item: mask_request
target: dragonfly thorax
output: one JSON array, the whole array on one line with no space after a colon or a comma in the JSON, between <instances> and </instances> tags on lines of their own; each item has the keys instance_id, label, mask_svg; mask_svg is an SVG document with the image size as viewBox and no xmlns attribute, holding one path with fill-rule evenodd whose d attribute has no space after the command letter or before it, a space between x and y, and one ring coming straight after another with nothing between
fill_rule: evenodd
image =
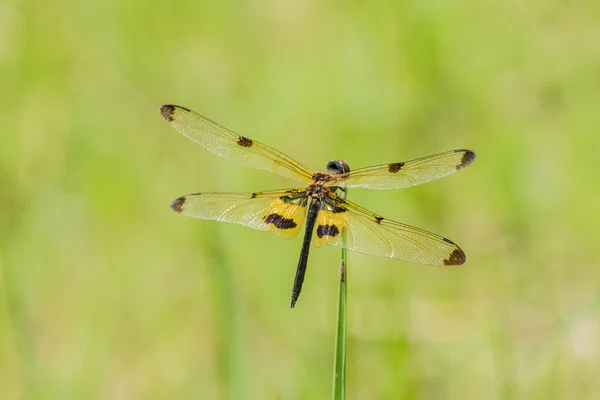
<instances>
[{"instance_id":1,"label":"dragonfly thorax","mask_svg":"<svg viewBox=\"0 0 600 400\"><path fill-rule=\"evenodd\" d=\"M306 189L306 195L311 198L321 200L331 192L331 188L323 185L327 181L318 181L309 185Z\"/></svg>"}]
</instances>

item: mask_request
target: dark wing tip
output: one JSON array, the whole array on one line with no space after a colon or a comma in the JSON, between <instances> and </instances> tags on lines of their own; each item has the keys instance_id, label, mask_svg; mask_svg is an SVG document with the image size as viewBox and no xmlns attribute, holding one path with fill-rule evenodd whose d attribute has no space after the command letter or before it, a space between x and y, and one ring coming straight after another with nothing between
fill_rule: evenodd
<instances>
[{"instance_id":1,"label":"dark wing tip","mask_svg":"<svg viewBox=\"0 0 600 400\"><path fill-rule=\"evenodd\" d=\"M464 152L460 162L457 166L457 170L459 170L466 167L472 163L476 158L476 154L473 151L469 150L459 150L456 152Z\"/></svg>"},{"instance_id":2,"label":"dark wing tip","mask_svg":"<svg viewBox=\"0 0 600 400\"><path fill-rule=\"evenodd\" d=\"M462 249L458 248L457 248L449 255L448 259L444 259L443 261L445 266L450 266L461 265L465 263L466 261L466 256Z\"/></svg>"},{"instance_id":3,"label":"dark wing tip","mask_svg":"<svg viewBox=\"0 0 600 400\"><path fill-rule=\"evenodd\" d=\"M161 115L165 120L170 121L168 122L173 121L173 114L175 110L175 106L174 105L166 104L168 105L163 105L159 107L159 111Z\"/></svg>"},{"instance_id":4,"label":"dark wing tip","mask_svg":"<svg viewBox=\"0 0 600 400\"><path fill-rule=\"evenodd\" d=\"M170 104L166 104L159 107L159 111L162 117L166 120L170 122L174 120L173 115L176 109L180 109L189 112L191 112L191 110L187 108L180 106Z\"/></svg>"},{"instance_id":5,"label":"dark wing tip","mask_svg":"<svg viewBox=\"0 0 600 400\"><path fill-rule=\"evenodd\" d=\"M181 213L183 210L182 206L183 206L186 200L185 196L175 199L171 204L170 207L176 212Z\"/></svg>"}]
</instances>

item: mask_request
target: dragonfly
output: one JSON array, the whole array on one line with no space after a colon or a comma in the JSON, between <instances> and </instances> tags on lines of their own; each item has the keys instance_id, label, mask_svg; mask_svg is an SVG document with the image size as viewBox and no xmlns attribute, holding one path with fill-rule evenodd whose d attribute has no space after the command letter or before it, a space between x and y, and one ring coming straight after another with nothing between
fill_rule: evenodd
<instances>
[{"instance_id":1,"label":"dragonfly","mask_svg":"<svg viewBox=\"0 0 600 400\"><path fill-rule=\"evenodd\" d=\"M243 165L267 171L303 182L305 187L272 191L245 193L202 192L185 195L174 200L170 206L175 212L194 218L237 224L261 231L273 232L284 238L295 238L305 224L303 240L292 291L291 308L295 306L302 290L313 233L316 246L320 247L324 244L343 247L352 251L428 265L455 266L463 264L467 259L463 250L451 240L415 227L390 220L349 201L345 197L347 188L363 188L379 190L406 188L444 177L462 169L471 164L476 158L474 151L463 149L453 150L404 162L396 162L352 170L344 159L329 161L324 172L313 172L285 154L247 137L240 135L185 107L168 104L159 108L161 116L183 135L214 153Z\"/></svg>"}]
</instances>

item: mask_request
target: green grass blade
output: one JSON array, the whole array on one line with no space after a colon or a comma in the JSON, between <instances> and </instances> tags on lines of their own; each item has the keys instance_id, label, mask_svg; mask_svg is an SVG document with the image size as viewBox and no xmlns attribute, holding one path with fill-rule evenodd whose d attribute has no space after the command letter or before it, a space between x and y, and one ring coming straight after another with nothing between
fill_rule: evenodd
<instances>
[{"instance_id":1,"label":"green grass blade","mask_svg":"<svg viewBox=\"0 0 600 400\"><path fill-rule=\"evenodd\" d=\"M347 315L347 272L346 249L342 247L342 258L340 267L338 299L338 312L336 334L334 368L333 389L333 399L340 400L345 398L346 354L346 337ZM343 233L345 239L345 231Z\"/></svg>"},{"instance_id":2,"label":"green grass blade","mask_svg":"<svg viewBox=\"0 0 600 400\"><path fill-rule=\"evenodd\" d=\"M346 356L346 339L347 317L347 253L345 244L346 238L346 230L342 228L342 239L343 243L341 257L341 261L339 273L338 308L336 331L334 366L333 385L333 400L341 400L345 399ZM342 197L346 197L347 191L343 191Z\"/></svg>"}]
</instances>

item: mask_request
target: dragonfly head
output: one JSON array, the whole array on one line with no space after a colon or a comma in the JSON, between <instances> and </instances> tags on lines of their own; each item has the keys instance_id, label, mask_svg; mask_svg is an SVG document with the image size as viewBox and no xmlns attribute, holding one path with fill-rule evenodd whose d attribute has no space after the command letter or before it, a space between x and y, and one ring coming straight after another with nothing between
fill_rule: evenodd
<instances>
[{"instance_id":1,"label":"dragonfly head","mask_svg":"<svg viewBox=\"0 0 600 400\"><path fill-rule=\"evenodd\" d=\"M328 162L327 167L327 171L332 174L342 174L350 172L350 168L348 164L345 160L332 160Z\"/></svg>"}]
</instances>

